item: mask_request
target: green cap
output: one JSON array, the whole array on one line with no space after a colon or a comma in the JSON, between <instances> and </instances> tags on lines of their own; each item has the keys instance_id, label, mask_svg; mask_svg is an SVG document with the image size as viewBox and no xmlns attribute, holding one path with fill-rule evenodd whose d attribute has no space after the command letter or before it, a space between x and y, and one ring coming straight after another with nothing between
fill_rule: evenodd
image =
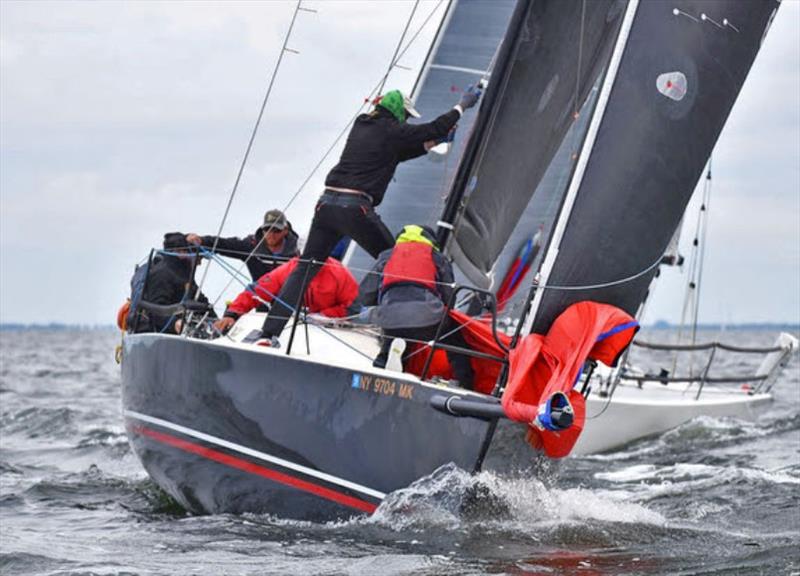
<instances>
[{"instance_id":1,"label":"green cap","mask_svg":"<svg viewBox=\"0 0 800 576\"><path fill-rule=\"evenodd\" d=\"M383 107L389 111L400 123L405 122L407 114L417 118L421 115L417 112L414 108L410 100L406 97L398 90L392 90L385 94L380 100L378 105Z\"/></svg>"}]
</instances>

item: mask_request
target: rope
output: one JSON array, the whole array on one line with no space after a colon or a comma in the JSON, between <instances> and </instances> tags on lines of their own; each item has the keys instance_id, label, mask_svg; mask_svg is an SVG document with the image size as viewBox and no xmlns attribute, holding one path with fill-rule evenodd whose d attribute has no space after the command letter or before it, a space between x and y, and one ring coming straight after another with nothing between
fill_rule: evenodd
<instances>
[{"instance_id":1,"label":"rope","mask_svg":"<svg viewBox=\"0 0 800 576\"><path fill-rule=\"evenodd\" d=\"M471 318L468 322L459 325L453 329L439 336L439 340L441 341L471 324L477 321L481 321L481 317L476 316ZM404 338L404 340L429 346L432 344L432 341L425 341L408 338ZM407 360L426 350L425 348L421 348L406 356Z\"/></svg>"},{"instance_id":2,"label":"rope","mask_svg":"<svg viewBox=\"0 0 800 576\"><path fill-rule=\"evenodd\" d=\"M571 291L591 290L604 288L627 283L637 279L649 273L659 265L661 261L661 256L659 256L653 263L646 268L635 274L624 278L603 283L590 285L574 286L540 285L536 289Z\"/></svg>"},{"instance_id":3,"label":"rope","mask_svg":"<svg viewBox=\"0 0 800 576\"><path fill-rule=\"evenodd\" d=\"M287 49L287 45L299 11L301 6L302 0L298 0L277 61L270 78L267 90L263 100L240 166L220 224L211 251L214 253L229 213L256 136L279 69ZM198 286L197 294L199 295L208 273L207 267Z\"/></svg>"},{"instance_id":4,"label":"rope","mask_svg":"<svg viewBox=\"0 0 800 576\"><path fill-rule=\"evenodd\" d=\"M660 262L660 257L648 267L633 275L620 279L598 284L570 286L540 285L537 289L548 290L577 291L599 289L631 282L653 270ZM237 269L227 263L218 255L204 248L199 248L202 255L217 263L232 276L225 289L237 280L244 288L252 291L249 283L241 280L248 277L241 273L241 268ZM394 275L383 272L377 272L373 269L349 268L349 270L363 273L367 275L373 274L388 277L395 277ZM454 282L449 283L434 281L434 285L452 288L457 287ZM274 299L280 302L288 308L294 311L294 307L272 295ZM299 262L314 264L314 260L298 258ZM421 280L404 276L396 276L408 281ZM214 306L220 300L221 294L213 304ZM452 331L441 337L446 337L453 333ZM475 320L481 320L477 316Z\"/></svg>"},{"instance_id":5,"label":"rope","mask_svg":"<svg viewBox=\"0 0 800 576\"><path fill-rule=\"evenodd\" d=\"M585 416L585 420L592 420L600 417L608 408L610 404L612 397L612 393L607 393L607 397L603 407L598 413L590 416L588 415Z\"/></svg>"},{"instance_id":6,"label":"rope","mask_svg":"<svg viewBox=\"0 0 800 576\"><path fill-rule=\"evenodd\" d=\"M255 298L257 300L263 304L269 304L271 303L261 298L257 291L258 290L272 297L273 301L277 301L293 311L294 312L295 308L262 286L249 282L244 281L240 278L248 278L235 269L233 273L239 275L233 278L240 283L244 287L246 291L250 292ZM228 271L233 270L232 266L222 260L221 257L215 254L204 251L208 254L210 258L216 262L224 269Z\"/></svg>"},{"instance_id":7,"label":"rope","mask_svg":"<svg viewBox=\"0 0 800 576\"><path fill-rule=\"evenodd\" d=\"M371 360L373 358L335 334L313 318L307 316L305 319L305 323L317 327L325 333L347 347L348 348L367 359ZM343 320L343 318L338 318L337 320Z\"/></svg>"}]
</instances>

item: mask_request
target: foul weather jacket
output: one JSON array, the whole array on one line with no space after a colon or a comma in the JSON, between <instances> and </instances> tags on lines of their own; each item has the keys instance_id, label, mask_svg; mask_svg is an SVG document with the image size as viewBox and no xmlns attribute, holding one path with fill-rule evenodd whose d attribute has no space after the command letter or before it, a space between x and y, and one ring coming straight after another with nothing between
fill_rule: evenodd
<instances>
[{"instance_id":1,"label":"foul weather jacket","mask_svg":"<svg viewBox=\"0 0 800 576\"><path fill-rule=\"evenodd\" d=\"M163 254L153 261L152 267L147 278L142 300L153 304L164 305L171 305L179 303L185 300L193 300L197 290L197 286L192 275L192 260L188 258L182 258L169 254ZM141 310L136 332L174 332L174 325L179 315L161 315L152 311ZM195 301L207 304L209 299L201 292ZM216 317L212 309L208 317Z\"/></svg>"},{"instance_id":2,"label":"foul weather jacket","mask_svg":"<svg viewBox=\"0 0 800 576\"><path fill-rule=\"evenodd\" d=\"M325 182L326 186L352 189L367 193L372 197L373 208L380 204L398 163L424 155L426 152L424 142L441 139L446 136L459 120L461 114L454 108L428 123L422 124L401 123L387 110L379 106L372 112L358 116L350 132L339 162L329 173Z\"/></svg>"},{"instance_id":3,"label":"foul weather jacket","mask_svg":"<svg viewBox=\"0 0 800 576\"><path fill-rule=\"evenodd\" d=\"M244 261L258 244L258 247L252 257L247 260L247 267L252 279L256 280L292 258L300 255L298 248L298 234L289 226L289 232L285 238L283 248L280 252L274 253L270 250L263 241L259 243L262 237L258 232L245 238L231 237L225 238L219 237L216 247L216 252L220 255ZM210 235L201 237L201 245L209 249L215 245L216 236Z\"/></svg>"},{"instance_id":4,"label":"foul weather jacket","mask_svg":"<svg viewBox=\"0 0 800 576\"><path fill-rule=\"evenodd\" d=\"M449 301L454 280L452 265L442 254L435 250L429 250L424 254L416 255L421 258L432 258L435 269L435 291L430 288L430 279L425 271L429 270L429 262L420 262L420 275L409 273L407 280L390 282L384 287L384 272L395 251L395 247L380 253L373 269L362 282L360 288L360 302L366 306L377 305L374 321L385 330L428 327L439 323L445 310L445 303ZM402 267L407 271L412 269L407 264ZM414 277L421 279L419 283L413 281Z\"/></svg>"},{"instance_id":5,"label":"foul weather jacket","mask_svg":"<svg viewBox=\"0 0 800 576\"><path fill-rule=\"evenodd\" d=\"M329 258L309 284L305 297L305 304L311 313L319 313L331 317L343 317L347 315L347 310L358 295L358 285L350 272L337 260ZM252 291L247 290L239 294L226 310L225 316L236 318L248 312L260 304L253 291L264 301L271 302L293 270L297 267L298 259L294 258L259 278Z\"/></svg>"}]
</instances>

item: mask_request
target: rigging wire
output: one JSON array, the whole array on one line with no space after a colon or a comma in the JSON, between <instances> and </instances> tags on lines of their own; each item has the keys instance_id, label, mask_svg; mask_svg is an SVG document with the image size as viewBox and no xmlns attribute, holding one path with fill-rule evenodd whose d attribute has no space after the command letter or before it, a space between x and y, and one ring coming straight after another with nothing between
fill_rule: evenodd
<instances>
[{"instance_id":1,"label":"rigging wire","mask_svg":"<svg viewBox=\"0 0 800 576\"><path fill-rule=\"evenodd\" d=\"M284 213L294 202L347 132L366 106L370 103L380 87L384 85L389 74L417 39L444 1L439 0L430 12L403 49L395 52L396 56L392 61L386 72L364 100L364 101L338 134L319 160L282 209ZM243 269L246 264L263 242L263 236L240 266L239 270ZM221 290L219 295L212 304L216 305L230 286L230 282ZM407 33L404 28L403 36Z\"/></svg>"},{"instance_id":2,"label":"rigging wire","mask_svg":"<svg viewBox=\"0 0 800 576\"><path fill-rule=\"evenodd\" d=\"M439 1L401 52L400 48L409 28L419 2L417 0L404 29L386 72L379 82L323 155L297 190L284 207L284 211L293 203L322 164L327 158L366 105L371 101L373 95L380 92L385 85L387 78L398 62L414 42L438 9L443 0ZM245 164L249 155L252 144L281 61L302 0L300 0L295 10L279 59L272 77L255 127L249 143L220 227L220 234L228 214ZM593 285L574 286L540 285L538 289L563 290L586 290L602 288L624 283L631 281L649 272L659 264L661 258L643 270L631 276L621 279ZM582 61L586 5L584 0L582 4L580 37L578 51L578 62L576 80L576 89L574 98L575 118L578 114L578 101L580 90L580 72ZM235 278L233 277L213 304L216 304ZM253 256L259 245L263 242L263 237L257 246L248 254L248 259ZM237 275L246 264L246 259L236 271ZM200 285L204 282L207 272L207 268ZM212 251L217 247L215 242Z\"/></svg>"},{"instance_id":3,"label":"rigging wire","mask_svg":"<svg viewBox=\"0 0 800 576\"><path fill-rule=\"evenodd\" d=\"M696 336L699 317L700 292L701 290L704 265L704 260L706 248L706 238L708 227L708 221L710 208L712 176L711 167L711 160L710 158L705 182L704 191L703 204L701 210L704 216L699 249L699 259L697 281L693 315L692 338L692 344L696 344Z\"/></svg>"},{"instance_id":4,"label":"rigging wire","mask_svg":"<svg viewBox=\"0 0 800 576\"><path fill-rule=\"evenodd\" d=\"M393 54L390 60L390 63L376 91L377 94L381 94L384 88L386 81L399 59L398 54L410 26L419 4L420 0L416 0L397 45Z\"/></svg>"},{"instance_id":5,"label":"rigging wire","mask_svg":"<svg viewBox=\"0 0 800 576\"><path fill-rule=\"evenodd\" d=\"M690 310L693 316L692 321L692 334L691 341L693 345L696 341L697 316L699 311L699 292L702 269L705 240L705 231L707 227L708 207L710 199L711 185L711 157L709 160L701 200L701 205L698 211L692 246L692 251L687 278L680 325L677 336L677 343L680 344L682 340L687 321L687 316ZM672 374L677 370L678 354L673 357ZM690 354L689 374L693 375L693 358Z\"/></svg>"},{"instance_id":6,"label":"rigging wire","mask_svg":"<svg viewBox=\"0 0 800 576\"><path fill-rule=\"evenodd\" d=\"M243 157L221 221L211 251L215 252L220 237L228 216L246 165L267 104L272 91L277 74L283 59L284 54L288 51L287 45L296 20L297 16L301 9L302 0L298 0L278 58L269 80L268 86L259 111L256 121L254 125ZM196 297L198 296L207 277L208 271L208 267L206 267L197 290Z\"/></svg>"}]
</instances>

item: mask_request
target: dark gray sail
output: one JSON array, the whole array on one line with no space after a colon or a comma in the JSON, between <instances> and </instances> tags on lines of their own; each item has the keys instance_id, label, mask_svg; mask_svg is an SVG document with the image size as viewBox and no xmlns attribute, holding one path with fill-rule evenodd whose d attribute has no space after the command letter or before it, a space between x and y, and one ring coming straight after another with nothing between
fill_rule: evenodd
<instances>
[{"instance_id":1,"label":"dark gray sail","mask_svg":"<svg viewBox=\"0 0 800 576\"><path fill-rule=\"evenodd\" d=\"M525 3L525 13L515 38L505 40L514 42L509 65L505 67L503 77L492 76L490 90L497 90L487 110L486 101L481 109L483 130L474 134L479 140L475 154L465 156L452 194L460 195L465 187L461 201L464 206L456 223L455 242L449 247L458 265L475 284L485 287L489 285L495 263L508 244L513 231L567 135L598 77L606 67L618 32L625 6L624 0L539 0ZM521 232L533 236L535 229Z\"/></svg>"},{"instance_id":2,"label":"dark gray sail","mask_svg":"<svg viewBox=\"0 0 800 576\"><path fill-rule=\"evenodd\" d=\"M458 100L460 90L477 83L485 76L506 32L515 4L515 0L458 0L451 2L429 53L413 94L416 107L423 115L422 121L428 121L452 107ZM406 224L412 223L434 225L438 220L456 168L476 115L471 111L460 120L450 153L438 163L426 157L400 164L378 211L390 230L395 234ZM352 271L359 277L372 266L373 259L360 248L356 248L348 263Z\"/></svg>"},{"instance_id":3,"label":"dark gray sail","mask_svg":"<svg viewBox=\"0 0 800 576\"><path fill-rule=\"evenodd\" d=\"M532 331L545 333L556 316L574 301L591 300L613 304L635 315L675 230L778 7L776 0L688 0L669 2L631 1L612 65L616 73L606 79L565 203L565 208L541 270L545 289L539 289L533 304ZM603 285L579 290L563 288Z\"/></svg>"}]
</instances>

